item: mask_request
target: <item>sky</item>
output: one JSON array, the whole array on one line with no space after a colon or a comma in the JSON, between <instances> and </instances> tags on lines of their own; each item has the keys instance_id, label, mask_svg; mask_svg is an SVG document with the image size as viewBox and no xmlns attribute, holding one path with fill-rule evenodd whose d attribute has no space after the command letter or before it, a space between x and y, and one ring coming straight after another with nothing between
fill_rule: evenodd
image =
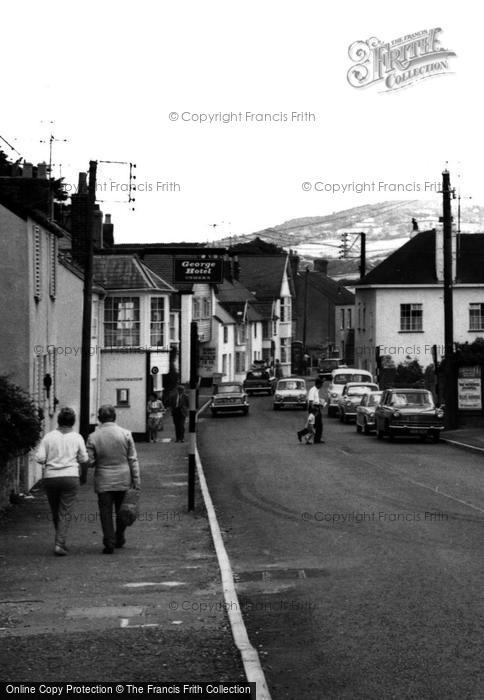
<instances>
[{"instance_id":1,"label":"sky","mask_svg":"<svg viewBox=\"0 0 484 700\"><path fill-rule=\"evenodd\" d=\"M8 156L36 163L49 160L49 138L52 133L53 175L63 175L67 192L75 192L78 171L87 171L90 159L98 161L98 202L105 213L112 213L116 242L211 241L221 237L258 231L295 218L323 215L360 205L394 199L437 199L442 170L447 167L462 196L483 205L481 76L482 14L479 4L467 3L465 12L447 0L422 3L411 0L397 9L387 2L324 3L320 0L278 1L183 0L170 3L150 0L67 3L54 0L43 2L8 3L2 10L3 88L0 134L15 150L0 142ZM355 88L346 76L354 64L349 55L349 46L373 37L385 43L439 27L438 44L457 55L448 58L445 72L412 82L401 89L388 88L383 80ZM136 201L128 205L129 165L102 162L136 163Z\"/></svg>"}]
</instances>

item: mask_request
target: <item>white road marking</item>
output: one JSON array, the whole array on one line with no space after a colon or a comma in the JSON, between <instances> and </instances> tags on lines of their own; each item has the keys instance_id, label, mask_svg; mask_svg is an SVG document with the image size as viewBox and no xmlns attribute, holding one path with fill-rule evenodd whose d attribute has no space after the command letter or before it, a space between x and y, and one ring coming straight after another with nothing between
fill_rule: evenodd
<instances>
[{"instance_id":1,"label":"white road marking","mask_svg":"<svg viewBox=\"0 0 484 700\"><path fill-rule=\"evenodd\" d=\"M414 484L450 499L470 508L480 512L484 513L484 509L477 506L473 504L446 493L440 490L438 486L434 487L409 479L410 483Z\"/></svg>"},{"instance_id":2,"label":"white road marking","mask_svg":"<svg viewBox=\"0 0 484 700\"><path fill-rule=\"evenodd\" d=\"M174 587L186 585L186 582L174 581L162 581L160 582L135 582L123 584L124 587L135 588L154 586L159 586Z\"/></svg>"}]
</instances>

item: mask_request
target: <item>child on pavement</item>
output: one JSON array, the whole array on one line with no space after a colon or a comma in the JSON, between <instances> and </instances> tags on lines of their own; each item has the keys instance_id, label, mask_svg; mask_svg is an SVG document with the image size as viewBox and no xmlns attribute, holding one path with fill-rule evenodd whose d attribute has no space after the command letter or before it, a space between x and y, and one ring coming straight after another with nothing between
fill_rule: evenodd
<instances>
[{"instance_id":1,"label":"child on pavement","mask_svg":"<svg viewBox=\"0 0 484 700\"><path fill-rule=\"evenodd\" d=\"M297 432L297 435L299 442L302 442L302 437L305 437L305 444L313 444L314 440L315 432L315 417L316 409L312 407L309 411L306 423L304 429Z\"/></svg>"}]
</instances>

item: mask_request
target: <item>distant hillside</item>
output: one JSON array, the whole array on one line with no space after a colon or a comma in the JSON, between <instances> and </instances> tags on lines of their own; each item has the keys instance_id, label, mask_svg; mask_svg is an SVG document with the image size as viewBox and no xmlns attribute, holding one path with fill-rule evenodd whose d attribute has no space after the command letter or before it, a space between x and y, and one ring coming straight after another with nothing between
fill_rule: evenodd
<instances>
[{"instance_id":1,"label":"distant hillside","mask_svg":"<svg viewBox=\"0 0 484 700\"><path fill-rule=\"evenodd\" d=\"M350 243L355 242L350 254L356 259L338 260L342 232L348 233L364 231L367 235L367 269L371 268L408 240L412 233L412 218L416 218L420 230L430 229L438 226L442 210L438 200L430 202L416 200L406 201L392 201L356 207L320 217L305 217L291 220L267 229L244 235L227 238L215 242L219 245L234 245L250 241L257 237L285 248L297 251L303 263L310 262L316 258L323 257L329 260L328 274L335 277L354 276L357 272L359 251L357 238L350 236ZM484 207L475 205L463 204L461 208L461 231L470 233L484 232ZM454 222L457 227L457 207L455 202L453 208Z\"/></svg>"}]
</instances>

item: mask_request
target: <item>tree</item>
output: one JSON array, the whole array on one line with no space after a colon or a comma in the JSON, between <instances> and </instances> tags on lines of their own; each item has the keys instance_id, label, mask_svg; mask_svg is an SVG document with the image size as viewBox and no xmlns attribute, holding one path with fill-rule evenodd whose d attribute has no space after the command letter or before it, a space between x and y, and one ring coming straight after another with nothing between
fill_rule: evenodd
<instances>
[{"instance_id":1,"label":"tree","mask_svg":"<svg viewBox=\"0 0 484 700\"><path fill-rule=\"evenodd\" d=\"M407 385L410 386L419 383L423 383L424 377L423 370L418 360L407 360L407 361L398 365L396 370L395 379L395 383L401 386Z\"/></svg>"},{"instance_id":2,"label":"tree","mask_svg":"<svg viewBox=\"0 0 484 700\"><path fill-rule=\"evenodd\" d=\"M0 375L0 465L12 458L35 447L41 437L41 422L36 407L28 395L19 387L11 382L7 375Z\"/></svg>"}]
</instances>

